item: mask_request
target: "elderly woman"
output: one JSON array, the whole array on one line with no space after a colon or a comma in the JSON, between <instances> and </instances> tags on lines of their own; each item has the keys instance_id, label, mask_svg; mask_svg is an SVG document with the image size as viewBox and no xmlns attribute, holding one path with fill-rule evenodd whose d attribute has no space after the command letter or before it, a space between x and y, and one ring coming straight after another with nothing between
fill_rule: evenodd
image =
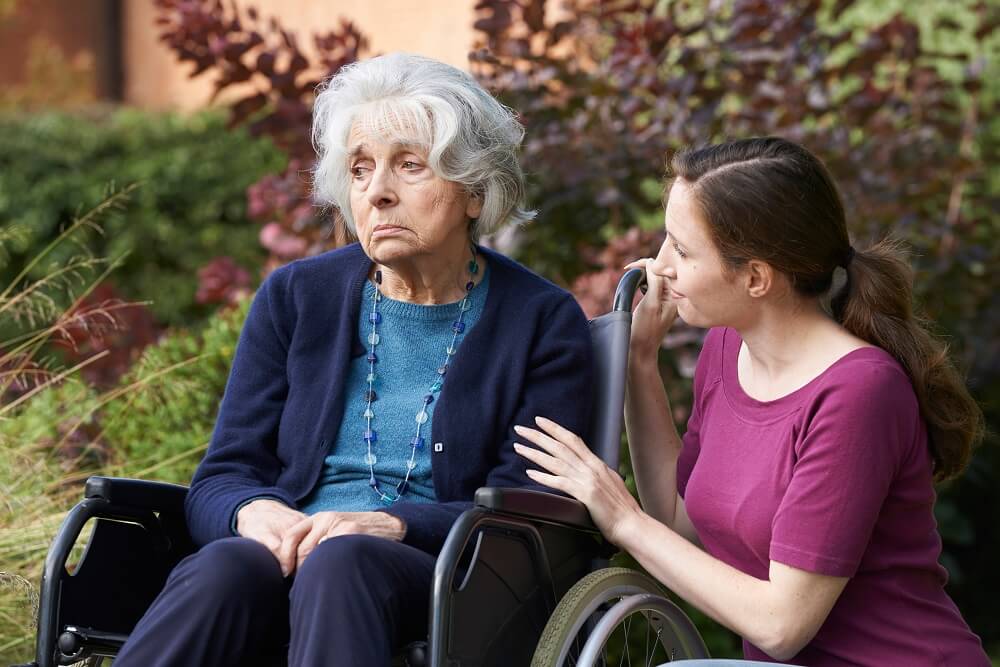
<instances>
[{"instance_id":1,"label":"elderly woman","mask_svg":"<svg viewBox=\"0 0 1000 667\"><path fill-rule=\"evenodd\" d=\"M190 531L200 550L179 564L117 658L116 665L245 665L256 656L287 650L289 665L387 665L395 648L426 635L430 587L436 555L456 517L469 506L477 487L530 485L522 459L513 451L514 427L545 413L579 431L586 427L592 371L585 317L570 295L503 256L476 244L480 236L533 217L521 205L525 188L516 155L524 131L513 115L461 70L421 57L393 53L344 68L321 89L315 103L314 140L319 158L314 180L319 199L338 208L360 243L287 265L272 273L258 291L242 333L210 447L193 480L186 507Z\"/></svg>"}]
</instances>

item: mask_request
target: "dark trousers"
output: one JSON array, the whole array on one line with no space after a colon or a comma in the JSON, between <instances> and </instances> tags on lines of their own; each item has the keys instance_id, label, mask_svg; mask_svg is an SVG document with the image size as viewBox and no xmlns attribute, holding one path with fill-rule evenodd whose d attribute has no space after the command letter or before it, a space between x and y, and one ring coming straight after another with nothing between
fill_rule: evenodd
<instances>
[{"instance_id":1,"label":"dark trousers","mask_svg":"<svg viewBox=\"0 0 1000 667\"><path fill-rule=\"evenodd\" d=\"M356 535L331 538L316 547L293 578L283 579L277 561L263 545L245 538L233 537L211 543L182 561L171 574L162 592L143 616L115 661L115 667L209 666L267 664L261 656L287 654L289 667L334 666L376 667L390 664L393 652L407 643L427 637L429 597L435 558L415 548L379 537Z\"/></svg>"}]
</instances>

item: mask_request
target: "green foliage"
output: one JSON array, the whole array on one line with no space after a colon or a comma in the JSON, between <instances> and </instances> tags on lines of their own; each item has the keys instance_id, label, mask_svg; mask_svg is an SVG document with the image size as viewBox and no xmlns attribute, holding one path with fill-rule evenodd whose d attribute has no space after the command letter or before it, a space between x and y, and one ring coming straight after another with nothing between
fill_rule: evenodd
<instances>
[{"instance_id":1,"label":"green foliage","mask_svg":"<svg viewBox=\"0 0 1000 667\"><path fill-rule=\"evenodd\" d=\"M83 481L92 474L149 477L187 483L207 442L249 301L245 297L233 307L218 311L197 330L177 329L146 349L133 368L112 387L101 392L80 378L80 371L104 353L84 354L75 368L60 366L56 358L40 359L49 341L72 340L74 331L95 331L129 305L112 299L90 307L59 308L60 303L80 305L114 267L94 255L88 242L104 231L102 224L112 212L121 211L131 189L113 194L74 221L57 238L35 253L7 284L0 283L0 318L6 325L0 336L0 452L0 563L0 664L21 661L30 650L37 610L37 585L47 549L67 510L80 500ZM0 228L0 251L19 241L20 235ZM48 261L55 255L64 258L58 262Z\"/></svg>"},{"instance_id":2,"label":"green foliage","mask_svg":"<svg viewBox=\"0 0 1000 667\"><path fill-rule=\"evenodd\" d=\"M0 265L0 282L4 282L60 232L79 210L91 207L104 197L107 182L140 183L128 209L106 220L104 236L88 241L93 254L114 259L129 254L115 276L119 290L128 299L152 301L151 307L160 322L176 326L206 317L211 308L196 304L197 270L218 255L228 255L243 266L259 266L266 255L258 241L258 227L246 220L246 188L265 174L283 170L285 158L269 141L252 139L243 131L227 131L223 117L216 112L187 117L122 110L98 117L50 113L30 116L0 115L0 226L19 230L19 241L8 246L8 255ZM36 276L64 261L74 251L67 246L36 268Z\"/></svg>"},{"instance_id":3,"label":"green foliage","mask_svg":"<svg viewBox=\"0 0 1000 667\"><path fill-rule=\"evenodd\" d=\"M33 639L38 585L46 551L66 511L80 500L83 480L94 474L144 478L187 483L207 445L235 347L251 299L245 298L235 307L219 311L198 330L177 329L146 349L132 370L112 389L101 394L75 378L47 385L0 422L0 487L5 508L0 514L0 664L23 660Z\"/></svg>"},{"instance_id":4,"label":"green foliage","mask_svg":"<svg viewBox=\"0 0 1000 667\"><path fill-rule=\"evenodd\" d=\"M99 397L90 386L76 378L72 377L46 387L0 423L0 442L11 449L26 448L34 453L35 463L43 464L47 460L56 461L57 467L65 471L80 468L82 448L97 446L89 441L80 448L72 447L79 442L78 435L92 430L94 415L100 403ZM19 477L18 488L22 485L27 489L26 497L44 493L45 475ZM24 463L15 456L0 463L0 479L7 480L15 479Z\"/></svg>"},{"instance_id":5,"label":"green foliage","mask_svg":"<svg viewBox=\"0 0 1000 667\"><path fill-rule=\"evenodd\" d=\"M86 296L106 274L106 263L86 251L88 235L100 231L100 217L121 206L127 192L113 194L75 221L29 261L23 270L0 288L0 319L7 334L0 336L0 452L0 497L5 508L0 514L0 662L17 657L13 652L30 641L30 630L37 611L37 594L33 581L37 581L48 545L65 512L79 494L69 491L77 473L96 468L103 455L94 437L94 414L101 400L89 386L50 360L39 359L39 352L51 339L66 339L73 327L89 327L106 319L117 304L105 304L89 310L66 311L58 307L59 301L74 303ZM49 257L68 246L75 249L65 261L36 277L26 278L32 267L46 264ZM0 251L21 238L19 232L0 227Z\"/></svg>"},{"instance_id":6,"label":"green foliage","mask_svg":"<svg viewBox=\"0 0 1000 667\"><path fill-rule=\"evenodd\" d=\"M336 211L311 205L311 183L300 176L316 156L311 142L312 104L318 84L370 51L367 37L347 19L298 40L277 16L264 17L249 3L221 3L211 0L178 3L173 0L154 0L159 37L180 62L192 65L192 78L212 76L213 95L224 94L230 101L230 125L245 127L252 136L267 136L287 153L289 160L284 175L264 177L249 190L251 218L266 224L261 239L276 264L347 244L352 237ZM299 48L308 42L310 49Z\"/></svg>"},{"instance_id":7,"label":"green foliage","mask_svg":"<svg viewBox=\"0 0 1000 667\"><path fill-rule=\"evenodd\" d=\"M48 547L66 512L80 497L80 486L64 484L67 471L51 449L7 436L14 436L10 421L0 422L0 444L5 454L0 460L0 489L3 497L0 515L0 664L21 663L31 654L38 595L37 587ZM40 401L38 410L15 427L20 433L55 439L58 434L50 427L51 413L46 416L44 409L52 410L51 403L43 408ZM86 388L78 384L66 384L59 396L52 394L51 400L59 410L65 409L62 399L90 401Z\"/></svg>"},{"instance_id":8,"label":"green foliage","mask_svg":"<svg viewBox=\"0 0 1000 667\"><path fill-rule=\"evenodd\" d=\"M101 415L102 438L114 453L116 465L124 476L153 478L187 485L208 443L239 335L250 301L247 297L235 307L221 311L211 318L199 332L176 330L145 350L135 366L122 380L120 397L110 403Z\"/></svg>"}]
</instances>

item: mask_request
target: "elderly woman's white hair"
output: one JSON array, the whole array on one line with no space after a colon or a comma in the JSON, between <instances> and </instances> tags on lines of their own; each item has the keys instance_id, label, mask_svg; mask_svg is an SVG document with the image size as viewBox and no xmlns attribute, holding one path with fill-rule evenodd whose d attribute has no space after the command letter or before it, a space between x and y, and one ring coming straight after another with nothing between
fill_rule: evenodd
<instances>
[{"instance_id":1,"label":"elderly woman's white hair","mask_svg":"<svg viewBox=\"0 0 1000 667\"><path fill-rule=\"evenodd\" d=\"M337 206L353 233L355 226L349 203L351 176L348 166L348 135L356 122L365 133L390 142L417 143L428 151L429 166L444 179L463 184L471 194L482 198L482 211L472 230L473 238L494 232L505 223L522 223L534 218L534 212L524 209L525 185L517 154L525 131L512 112L483 89L471 75L452 66L425 57L402 53L394 53L347 65L318 88L314 109L312 137L318 158L313 177L315 198L320 204Z\"/></svg>"}]
</instances>

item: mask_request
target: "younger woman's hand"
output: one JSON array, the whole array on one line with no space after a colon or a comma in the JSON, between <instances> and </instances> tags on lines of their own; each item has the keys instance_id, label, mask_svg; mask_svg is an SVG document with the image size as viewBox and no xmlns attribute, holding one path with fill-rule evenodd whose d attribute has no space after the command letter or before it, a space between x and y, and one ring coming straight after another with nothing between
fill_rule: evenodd
<instances>
[{"instance_id":1,"label":"younger woman's hand","mask_svg":"<svg viewBox=\"0 0 1000 667\"><path fill-rule=\"evenodd\" d=\"M522 437L541 448L537 450L515 442L514 447L517 453L542 468L546 472L530 469L526 472L532 480L566 493L583 503L587 508L594 522L606 538L615 545L621 546L621 537L627 533L631 521L642 515L642 510L636 500L632 497L618 473L612 470L598 457L592 453L581 438L553 421L538 416L535 420L541 431L516 425L514 430Z\"/></svg>"},{"instance_id":2,"label":"younger woman's hand","mask_svg":"<svg viewBox=\"0 0 1000 667\"><path fill-rule=\"evenodd\" d=\"M654 260L648 257L631 262L624 269L640 268L645 270L648 290L640 301L633 314L631 329L631 352L641 357L655 356L664 337L677 318L677 306L670 295L668 278L654 270Z\"/></svg>"}]
</instances>

